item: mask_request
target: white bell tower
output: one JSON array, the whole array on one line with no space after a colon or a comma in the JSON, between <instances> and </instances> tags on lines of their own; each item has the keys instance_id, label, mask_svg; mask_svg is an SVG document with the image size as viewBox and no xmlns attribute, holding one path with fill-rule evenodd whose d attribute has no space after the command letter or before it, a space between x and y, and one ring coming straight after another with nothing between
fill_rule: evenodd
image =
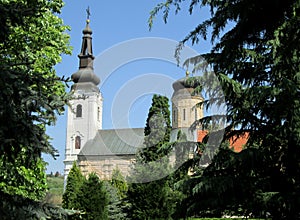
<instances>
[{"instance_id":1,"label":"white bell tower","mask_svg":"<svg viewBox=\"0 0 300 220\"><path fill-rule=\"evenodd\" d=\"M102 129L102 104L103 102L102 95L98 87L100 80L94 72L93 63L94 58L92 50L92 31L89 25L89 20L88 18L83 34L81 51L79 55L79 70L71 76L72 80L74 83L71 88L71 92L74 97L70 102L68 109L67 120L67 127L66 144L64 165L65 163L64 173L65 183L70 170L72 168L73 162L77 160L77 156L87 141L94 139L99 129Z\"/></svg>"}]
</instances>

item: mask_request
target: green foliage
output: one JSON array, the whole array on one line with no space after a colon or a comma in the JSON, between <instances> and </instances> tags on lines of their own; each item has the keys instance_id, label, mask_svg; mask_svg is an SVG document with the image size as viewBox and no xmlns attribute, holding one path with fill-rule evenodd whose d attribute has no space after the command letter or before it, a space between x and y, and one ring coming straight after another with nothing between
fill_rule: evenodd
<instances>
[{"instance_id":1,"label":"green foliage","mask_svg":"<svg viewBox=\"0 0 300 220\"><path fill-rule=\"evenodd\" d=\"M62 195L64 190L64 177L62 176L56 177L54 176L50 177L52 176L47 176L47 179L48 191L54 194L58 195Z\"/></svg>"},{"instance_id":2,"label":"green foliage","mask_svg":"<svg viewBox=\"0 0 300 220\"><path fill-rule=\"evenodd\" d=\"M56 114L62 113L68 97L65 92L65 86L61 79L55 74L54 66L61 61L61 54L70 54L69 37L65 32L68 28L57 15L64 3L60 0L6 0L0 2L0 67L1 71L0 88L0 139L1 143L0 150L0 186L1 202L0 213L1 219L65 219L69 216L66 210L39 203L35 201L43 198L47 188L45 170L45 164L41 158L41 152L49 153L55 156L58 152L49 144L49 138L45 132L46 125L54 125L56 118Z\"/></svg>"},{"instance_id":3,"label":"green foliage","mask_svg":"<svg viewBox=\"0 0 300 220\"><path fill-rule=\"evenodd\" d=\"M182 184L184 182L188 180L189 178L188 172L190 171L190 166L188 165L190 161L189 157L190 151L191 153L194 147L195 147L195 143L189 142L188 143L186 134L179 130L177 134L177 139L175 143L173 143L173 148L175 152L175 164L174 166L176 170L170 176L170 185L171 185L174 192L174 197L176 197L175 203L176 207L172 216L175 219L179 219L187 217L186 214L186 209L187 209L185 200L187 196L186 190L183 189Z\"/></svg>"},{"instance_id":4,"label":"green foliage","mask_svg":"<svg viewBox=\"0 0 300 220\"><path fill-rule=\"evenodd\" d=\"M87 219L108 219L108 212L109 196L107 192L108 188L104 182L100 180L98 176L94 173L89 174L88 179L84 178L79 168L76 164L76 162L74 162L73 166L67 178L67 182L66 189L63 195L63 208L70 209L80 210L80 218ZM117 201L112 200L111 202L113 207L115 208ZM78 219L75 215L74 219Z\"/></svg>"},{"instance_id":5,"label":"green foliage","mask_svg":"<svg viewBox=\"0 0 300 220\"><path fill-rule=\"evenodd\" d=\"M66 219L70 219L70 217L75 217L80 215L79 211L67 210L63 209L59 207L39 202L16 195L11 195L1 192L0 193L1 198L0 203L0 215L2 220L20 219L33 220L48 219L61 220Z\"/></svg>"},{"instance_id":6,"label":"green foliage","mask_svg":"<svg viewBox=\"0 0 300 220\"><path fill-rule=\"evenodd\" d=\"M126 181L121 172L119 168L117 166L112 172L112 176L111 185L117 189L117 193L120 198L120 199L124 199L126 197L127 189L128 191L128 186Z\"/></svg>"},{"instance_id":7,"label":"green foliage","mask_svg":"<svg viewBox=\"0 0 300 220\"><path fill-rule=\"evenodd\" d=\"M84 219L95 220L103 220L108 219L108 212L107 208L108 202L108 197L103 181L100 181L99 177L94 173L91 173L81 186L76 198L77 202L79 203L79 207L76 207L86 213L83 216Z\"/></svg>"},{"instance_id":8,"label":"green foliage","mask_svg":"<svg viewBox=\"0 0 300 220\"><path fill-rule=\"evenodd\" d=\"M61 54L66 53L70 53L68 42L69 37L65 32L68 28L62 24L62 20L54 14L60 11L60 6L62 6L62 1L58 0L48 1L22 0L24 1L6 1L1 3L4 14L1 13L1 19L5 20L2 27L6 30L4 39L0 43L0 49L1 71L3 75L1 78L1 99L0 120L2 121L0 129L0 136L2 140L1 152L6 152L10 160L14 160L23 147L27 147L28 161L33 160L43 152L55 154L54 149L49 145L48 138L45 134L45 125L52 125L55 121L55 114L63 112L66 101L66 94L64 90L64 86L56 75L54 65L61 61ZM3 123L8 120L11 123ZM2 18L6 13L7 17Z\"/></svg>"},{"instance_id":9,"label":"green foliage","mask_svg":"<svg viewBox=\"0 0 300 220\"><path fill-rule=\"evenodd\" d=\"M145 183L131 183L129 188L128 195L128 199L131 205L130 211L129 215L131 219L171 219L171 215L173 214L175 207L175 203L174 194L172 190L168 185L166 181L158 180Z\"/></svg>"},{"instance_id":10,"label":"green foliage","mask_svg":"<svg viewBox=\"0 0 300 220\"><path fill-rule=\"evenodd\" d=\"M225 116L229 125L226 129L224 141L233 136L249 132L250 138L244 151L238 155L226 150L221 150L207 170L202 175L196 175L188 182L191 188L189 205L191 213L196 214L205 211L211 212L214 206L216 214L230 209L232 215L236 213L246 215L250 212L255 215L264 217L268 211L274 219L295 219L299 217L300 173L300 107L299 97L300 85L300 59L299 52L300 38L298 25L300 20L300 2L296 0L280 1L244 1L200 1L190 0L190 14L197 8L210 8L211 16L192 30L182 41L177 48L176 55L179 60L181 47L189 40L194 44L199 42L200 38L206 39L210 35L213 46L212 52L201 55L211 67L221 84L228 110ZM181 1L170 0L157 6L151 13L149 23L151 27L154 18L160 10L164 12L164 20L167 21L168 15L173 5L177 13L180 9ZM220 99L225 99L220 96L210 102L218 104Z\"/></svg>"},{"instance_id":11,"label":"green foliage","mask_svg":"<svg viewBox=\"0 0 300 220\"><path fill-rule=\"evenodd\" d=\"M7 0L0 3L0 19L1 23L0 32L0 68L2 73L0 81L0 139L1 143L0 150L0 184L0 190L13 195L15 194L36 200L44 196L46 188L45 165L41 159L41 152L48 153L54 155L58 152L49 144L49 138L45 132L46 125L53 125L56 119L56 113L62 113L68 97L65 92L65 87L54 71L54 66L61 61L61 54L70 54L69 42L69 36L64 32L68 29L56 14L60 12L63 2L59 0L22 0L18 1Z\"/></svg>"},{"instance_id":12,"label":"green foliage","mask_svg":"<svg viewBox=\"0 0 300 220\"><path fill-rule=\"evenodd\" d=\"M45 168L45 162L40 159L33 161L25 167L24 165L27 155L26 148L23 148L21 153L19 154L14 162L10 161L6 154L0 156L0 191L13 195L15 194L18 195L35 200L42 199L45 195L47 187L46 181Z\"/></svg>"},{"instance_id":13,"label":"green foliage","mask_svg":"<svg viewBox=\"0 0 300 220\"><path fill-rule=\"evenodd\" d=\"M108 211L108 219L111 220L123 220L127 219L127 214L125 211L127 207L126 208L126 203L121 198L118 189L111 183L107 181L104 181L104 184L105 190L108 196L108 203L107 207Z\"/></svg>"},{"instance_id":14,"label":"green foliage","mask_svg":"<svg viewBox=\"0 0 300 220\"><path fill-rule=\"evenodd\" d=\"M81 208L80 206L80 202L77 198L85 179L82 174L79 168L76 163L75 161L68 175L67 180L66 188L62 198L63 198L63 208L70 209L77 209Z\"/></svg>"},{"instance_id":15,"label":"green foliage","mask_svg":"<svg viewBox=\"0 0 300 220\"><path fill-rule=\"evenodd\" d=\"M46 195L44 199L42 200L44 201L47 203L48 203L61 206L62 204L62 197L64 190L64 177L62 176L56 177L52 175L48 176L47 174L47 180L48 190Z\"/></svg>"},{"instance_id":16,"label":"green foliage","mask_svg":"<svg viewBox=\"0 0 300 220\"><path fill-rule=\"evenodd\" d=\"M170 114L169 110L168 99L165 97L154 95L152 101L152 106L150 107L146 125L144 132L145 133L144 146L137 155L136 161L133 166L130 175L128 178L129 186L127 199L130 205L129 217L133 219L170 219L175 207L174 193L172 189L169 185L168 175L170 174L170 169L169 160L167 154L170 151L164 146L169 144L171 127L170 124Z\"/></svg>"},{"instance_id":17,"label":"green foliage","mask_svg":"<svg viewBox=\"0 0 300 220\"><path fill-rule=\"evenodd\" d=\"M144 162L148 162L157 160L166 155L166 152L162 152L162 146L170 141L171 124L170 119L170 113L169 109L168 98L163 96L154 95L152 99L152 104L149 110L148 116L146 122L146 126L144 130L145 137L144 142L144 149L140 152L139 156L140 160Z\"/></svg>"}]
</instances>

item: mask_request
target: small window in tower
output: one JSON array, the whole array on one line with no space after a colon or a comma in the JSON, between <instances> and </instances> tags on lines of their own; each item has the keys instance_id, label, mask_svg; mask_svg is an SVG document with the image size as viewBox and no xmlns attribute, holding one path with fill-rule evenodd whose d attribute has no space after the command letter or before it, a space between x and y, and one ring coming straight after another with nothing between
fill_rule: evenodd
<instances>
[{"instance_id":1,"label":"small window in tower","mask_svg":"<svg viewBox=\"0 0 300 220\"><path fill-rule=\"evenodd\" d=\"M183 120L186 120L186 109L183 109Z\"/></svg>"},{"instance_id":2,"label":"small window in tower","mask_svg":"<svg viewBox=\"0 0 300 220\"><path fill-rule=\"evenodd\" d=\"M100 121L100 107L98 107L97 110L97 120Z\"/></svg>"},{"instance_id":3,"label":"small window in tower","mask_svg":"<svg viewBox=\"0 0 300 220\"><path fill-rule=\"evenodd\" d=\"M198 119L197 114L197 108L195 108L195 121Z\"/></svg>"},{"instance_id":4,"label":"small window in tower","mask_svg":"<svg viewBox=\"0 0 300 220\"><path fill-rule=\"evenodd\" d=\"M173 120L175 123L176 119L176 110L174 110L173 113Z\"/></svg>"},{"instance_id":5,"label":"small window in tower","mask_svg":"<svg viewBox=\"0 0 300 220\"><path fill-rule=\"evenodd\" d=\"M82 117L82 105L78 104L80 105L77 105L76 110L76 117Z\"/></svg>"},{"instance_id":6,"label":"small window in tower","mask_svg":"<svg viewBox=\"0 0 300 220\"><path fill-rule=\"evenodd\" d=\"M81 140L80 136L76 136L75 141L75 149L80 149L81 147Z\"/></svg>"}]
</instances>

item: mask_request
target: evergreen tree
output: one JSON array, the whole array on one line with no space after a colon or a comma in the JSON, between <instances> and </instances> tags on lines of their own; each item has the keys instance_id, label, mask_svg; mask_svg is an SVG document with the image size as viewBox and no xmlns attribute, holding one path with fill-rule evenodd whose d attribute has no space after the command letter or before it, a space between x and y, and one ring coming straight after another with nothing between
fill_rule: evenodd
<instances>
[{"instance_id":1,"label":"evergreen tree","mask_svg":"<svg viewBox=\"0 0 300 220\"><path fill-rule=\"evenodd\" d=\"M167 97L157 95L153 95L152 104L149 110L148 116L146 122L146 126L144 130L145 139L144 140L144 148L139 154L140 162L148 162L155 161L162 158L168 153L164 152L162 146L170 141L171 124L170 119L170 115L168 99Z\"/></svg>"},{"instance_id":2,"label":"evergreen tree","mask_svg":"<svg viewBox=\"0 0 300 220\"><path fill-rule=\"evenodd\" d=\"M108 219L111 220L123 220L127 219L127 215L125 211L126 207L126 206L120 195L120 193L117 188L113 185L112 186L111 182L105 181L104 183L105 189L107 193L108 197L108 203L107 207L108 211Z\"/></svg>"},{"instance_id":3,"label":"evergreen tree","mask_svg":"<svg viewBox=\"0 0 300 220\"><path fill-rule=\"evenodd\" d=\"M112 172L112 177L111 184L115 189L116 187L117 193L120 199L124 199L126 197L127 189L128 191L128 186L125 179L122 174L119 168L117 166Z\"/></svg>"},{"instance_id":4,"label":"evergreen tree","mask_svg":"<svg viewBox=\"0 0 300 220\"><path fill-rule=\"evenodd\" d=\"M170 219L174 209L173 192L169 185L168 176L170 171L169 168L169 162L165 145L169 145L171 125L170 124L170 115L168 101L166 97L154 95L152 101L152 105L149 112L145 129L145 133L144 148L138 152L135 163L131 171L130 177L127 179L130 183L128 191L128 201L130 204L129 217L133 219Z\"/></svg>"},{"instance_id":5,"label":"evergreen tree","mask_svg":"<svg viewBox=\"0 0 300 220\"><path fill-rule=\"evenodd\" d=\"M67 180L66 188L62 198L63 199L62 204L63 208L70 209L80 209L80 202L78 199L78 195L82 186L84 183L85 178L83 176L79 168L76 163L76 161L74 161L73 165L68 175Z\"/></svg>"},{"instance_id":6,"label":"evergreen tree","mask_svg":"<svg viewBox=\"0 0 300 220\"><path fill-rule=\"evenodd\" d=\"M212 68L222 87L228 111L225 116L229 125L226 129L224 140L236 135L251 134L246 147L241 153L236 154L227 149L221 149L211 165L201 174L189 181L191 188L189 205L191 214L197 214L214 209L219 213L229 210L237 213L241 210L243 215L252 214L264 217L267 212L275 219L294 219L299 218L300 174L300 104L299 100L300 82L300 60L299 51L300 41L299 32L300 2L296 0L280 1L281 0L251 1L244 0L236 1L196 1L192 0L189 7L191 13L200 8L210 8L211 16L191 31L178 47L176 55L179 59L180 48L188 41L198 43L201 38L207 39L212 29L211 38L213 46L211 53L201 55ZM165 22L173 5L177 13L180 9L181 1L170 0L157 6L152 12L150 18L150 27L155 16L159 11L163 10ZM198 67L200 58L195 56L188 61ZM206 104L217 104L220 99L216 98ZM202 78L193 78L193 83L197 81L201 83Z\"/></svg>"},{"instance_id":7,"label":"evergreen tree","mask_svg":"<svg viewBox=\"0 0 300 220\"><path fill-rule=\"evenodd\" d=\"M108 219L108 212L107 208L108 202L108 197L104 184L95 173L91 173L81 186L76 199L79 204L78 210L79 209L86 213L83 215L84 219L93 220L103 220Z\"/></svg>"}]
</instances>

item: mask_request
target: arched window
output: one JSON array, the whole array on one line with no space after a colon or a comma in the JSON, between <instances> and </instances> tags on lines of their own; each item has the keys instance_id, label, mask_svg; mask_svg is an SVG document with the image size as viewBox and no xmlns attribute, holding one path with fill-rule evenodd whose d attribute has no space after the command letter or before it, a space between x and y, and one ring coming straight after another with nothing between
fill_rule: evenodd
<instances>
[{"instance_id":1,"label":"arched window","mask_svg":"<svg viewBox=\"0 0 300 220\"><path fill-rule=\"evenodd\" d=\"M82 105L78 104L76 108L76 117L82 117Z\"/></svg>"},{"instance_id":2,"label":"arched window","mask_svg":"<svg viewBox=\"0 0 300 220\"><path fill-rule=\"evenodd\" d=\"M81 140L80 136L76 136L75 141L75 149L80 149L81 147Z\"/></svg>"},{"instance_id":3,"label":"arched window","mask_svg":"<svg viewBox=\"0 0 300 220\"><path fill-rule=\"evenodd\" d=\"M186 109L183 109L183 120L186 120Z\"/></svg>"}]
</instances>

